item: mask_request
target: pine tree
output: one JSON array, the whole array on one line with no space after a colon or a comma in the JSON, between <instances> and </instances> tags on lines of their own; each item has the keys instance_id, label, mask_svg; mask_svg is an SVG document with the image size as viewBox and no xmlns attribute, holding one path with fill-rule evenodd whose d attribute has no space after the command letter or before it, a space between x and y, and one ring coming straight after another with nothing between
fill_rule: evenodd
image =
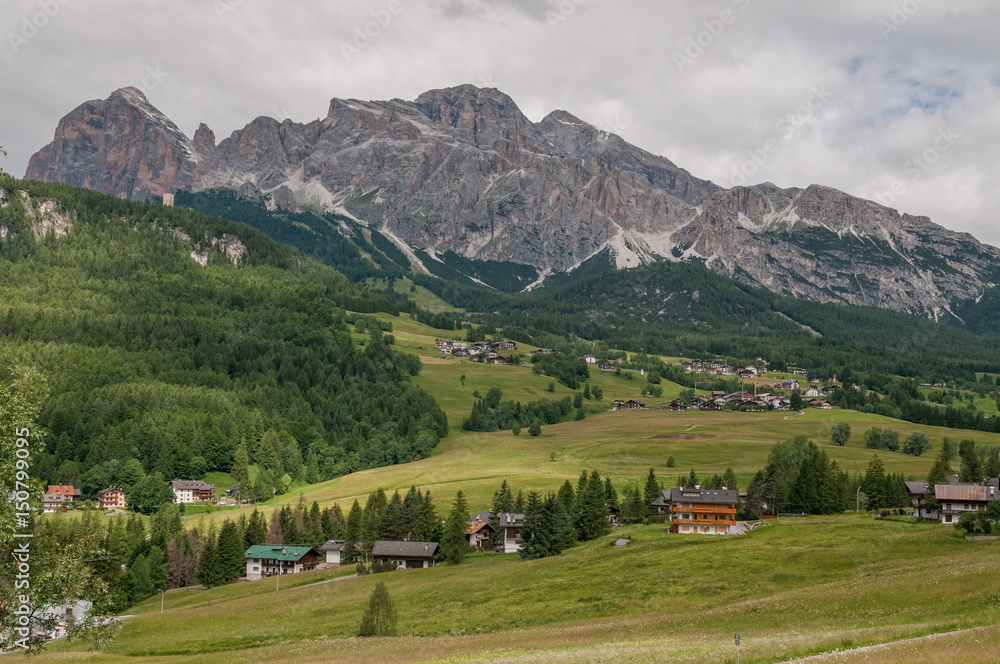
<instances>
[{"instance_id":1,"label":"pine tree","mask_svg":"<svg viewBox=\"0 0 1000 664\"><path fill-rule=\"evenodd\" d=\"M463 493L460 489L456 495L455 502L446 522L440 545L442 558L447 562L454 564L461 563L469 548L465 535L469 520L467 512L467 504Z\"/></svg>"},{"instance_id":2,"label":"pine tree","mask_svg":"<svg viewBox=\"0 0 1000 664\"><path fill-rule=\"evenodd\" d=\"M316 484L319 480L319 471L318 458L314 450L310 450L307 456L307 464L305 477L305 481L309 484Z\"/></svg>"},{"instance_id":3,"label":"pine tree","mask_svg":"<svg viewBox=\"0 0 1000 664\"><path fill-rule=\"evenodd\" d=\"M653 468L651 467L648 472L643 494L643 498L645 502L645 506L644 513L651 514L653 509L651 505L655 501L662 496L662 493Z\"/></svg>"},{"instance_id":4,"label":"pine tree","mask_svg":"<svg viewBox=\"0 0 1000 664\"><path fill-rule=\"evenodd\" d=\"M521 547L520 554L522 558L529 559L541 557L545 538L539 527L542 507L538 492L531 491L528 496L524 509L524 518L520 534L521 538Z\"/></svg>"},{"instance_id":5,"label":"pine tree","mask_svg":"<svg viewBox=\"0 0 1000 664\"><path fill-rule=\"evenodd\" d=\"M326 539L343 539L346 526L346 519L338 502L329 511L328 517L324 526L324 531Z\"/></svg>"},{"instance_id":6,"label":"pine tree","mask_svg":"<svg viewBox=\"0 0 1000 664\"><path fill-rule=\"evenodd\" d=\"M515 499L514 510L515 513L524 513L525 507L525 500L524 495L522 490L519 490Z\"/></svg>"},{"instance_id":7,"label":"pine tree","mask_svg":"<svg viewBox=\"0 0 1000 664\"><path fill-rule=\"evenodd\" d=\"M348 563L358 560L358 545L361 541L363 522L363 511L358 500L356 498L346 520L346 525L343 551L344 561Z\"/></svg>"},{"instance_id":8,"label":"pine tree","mask_svg":"<svg viewBox=\"0 0 1000 664\"><path fill-rule=\"evenodd\" d=\"M441 527L432 496L429 490L423 494L423 498L419 508L413 536L416 541L435 542L440 541L441 537L440 531Z\"/></svg>"},{"instance_id":9,"label":"pine tree","mask_svg":"<svg viewBox=\"0 0 1000 664\"><path fill-rule=\"evenodd\" d=\"M868 499L868 505L871 510L877 511L886 507L886 481L884 469L884 464L877 454L871 457L863 483L863 489Z\"/></svg>"},{"instance_id":10,"label":"pine tree","mask_svg":"<svg viewBox=\"0 0 1000 664\"><path fill-rule=\"evenodd\" d=\"M233 465L230 472L242 489L241 494L250 497L249 459L245 441L242 439L235 453Z\"/></svg>"},{"instance_id":11,"label":"pine tree","mask_svg":"<svg viewBox=\"0 0 1000 664\"><path fill-rule=\"evenodd\" d=\"M403 521L403 502L398 491L394 493L382 515L378 528L378 539L393 541L398 541L403 539L405 525Z\"/></svg>"},{"instance_id":12,"label":"pine tree","mask_svg":"<svg viewBox=\"0 0 1000 664\"><path fill-rule=\"evenodd\" d=\"M943 449L935 461L927 477L927 482L924 494L924 498L923 502L925 511L933 511L939 509L939 505L936 499L935 490L936 485L948 485L946 460L948 456Z\"/></svg>"},{"instance_id":13,"label":"pine tree","mask_svg":"<svg viewBox=\"0 0 1000 664\"><path fill-rule=\"evenodd\" d=\"M212 587L220 585L224 582L224 572L222 562L219 556L215 536L213 532L207 536L198 560L198 566L197 579L204 587Z\"/></svg>"},{"instance_id":14,"label":"pine tree","mask_svg":"<svg viewBox=\"0 0 1000 664\"><path fill-rule=\"evenodd\" d=\"M166 590L168 582L168 571L163 549L157 546L152 546L146 559L152 589L151 593L161 590Z\"/></svg>"},{"instance_id":15,"label":"pine tree","mask_svg":"<svg viewBox=\"0 0 1000 664\"><path fill-rule=\"evenodd\" d=\"M246 529L244 531L244 549L248 548L253 545L265 544L267 539L267 533L268 529L267 522L263 515L255 508L253 512L248 520Z\"/></svg>"},{"instance_id":16,"label":"pine tree","mask_svg":"<svg viewBox=\"0 0 1000 664\"><path fill-rule=\"evenodd\" d=\"M723 476L723 484L728 489L739 493L737 477L733 469L729 466L726 470Z\"/></svg>"},{"instance_id":17,"label":"pine tree","mask_svg":"<svg viewBox=\"0 0 1000 664\"><path fill-rule=\"evenodd\" d=\"M579 513L579 539L585 541L592 540L607 534L608 529L607 510L604 486L598 471L594 470L590 475L582 492L578 493Z\"/></svg>"},{"instance_id":18,"label":"pine tree","mask_svg":"<svg viewBox=\"0 0 1000 664\"><path fill-rule=\"evenodd\" d=\"M227 519L220 530L218 541L217 550L220 563L220 584L235 583L246 571L244 552L240 535L235 523Z\"/></svg>"},{"instance_id":19,"label":"pine tree","mask_svg":"<svg viewBox=\"0 0 1000 664\"><path fill-rule=\"evenodd\" d=\"M396 624L397 620L392 600L383 581L379 581L371 593L368 605L364 611L358 633L358 637L391 636L396 636Z\"/></svg>"},{"instance_id":20,"label":"pine tree","mask_svg":"<svg viewBox=\"0 0 1000 664\"><path fill-rule=\"evenodd\" d=\"M592 398L591 391L589 383L586 383L584 389L583 394L583 398L589 400Z\"/></svg>"},{"instance_id":21,"label":"pine tree","mask_svg":"<svg viewBox=\"0 0 1000 664\"><path fill-rule=\"evenodd\" d=\"M370 553L373 547L374 541L378 539L379 531L381 520L388 503L383 489L380 488L370 494L364 507L361 536L362 548Z\"/></svg>"},{"instance_id":22,"label":"pine tree","mask_svg":"<svg viewBox=\"0 0 1000 664\"><path fill-rule=\"evenodd\" d=\"M694 469L692 468L690 472L688 477L686 486L692 488L701 484L696 474Z\"/></svg>"},{"instance_id":23,"label":"pine tree","mask_svg":"<svg viewBox=\"0 0 1000 664\"><path fill-rule=\"evenodd\" d=\"M959 483L965 483L982 484L985 477L985 466L981 456L973 441L968 441L968 444L961 455L959 473Z\"/></svg>"},{"instance_id":24,"label":"pine tree","mask_svg":"<svg viewBox=\"0 0 1000 664\"><path fill-rule=\"evenodd\" d=\"M620 507L618 494L609 476L605 481L604 489L605 493L605 499L608 506L618 509Z\"/></svg>"},{"instance_id":25,"label":"pine tree","mask_svg":"<svg viewBox=\"0 0 1000 664\"><path fill-rule=\"evenodd\" d=\"M266 535L266 539L265 543L269 545L281 545L285 544L285 538L283 530L279 511L275 510L272 514L270 525Z\"/></svg>"}]
</instances>

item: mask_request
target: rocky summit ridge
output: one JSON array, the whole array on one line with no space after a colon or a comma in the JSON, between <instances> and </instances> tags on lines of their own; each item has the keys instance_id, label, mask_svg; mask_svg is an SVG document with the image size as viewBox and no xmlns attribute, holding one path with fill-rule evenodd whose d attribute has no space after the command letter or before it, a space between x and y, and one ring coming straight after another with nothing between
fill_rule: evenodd
<instances>
[{"instance_id":1,"label":"rocky summit ridge","mask_svg":"<svg viewBox=\"0 0 1000 664\"><path fill-rule=\"evenodd\" d=\"M416 100L367 101L333 98L326 117L305 124L260 116L219 142L204 123L190 139L135 88L122 88L104 100L86 101L59 121L54 140L31 157L25 178L68 183L131 199L147 199L178 190L232 189L275 208L310 208L339 212L384 231L387 236L436 256L449 250L467 258L530 264L542 275L572 271L585 263L602 262L624 269L659 260L694 260L743 283L814 301L873 306L940 317L958 302L977 298L1000 280L1000 250L931 222L824 186L782 189L768 183L727 189L697 177L663 157L645 151L560 109L534 124L509 96L497 90L464 85L422 93Z\"/></svg>"}]
</instances>

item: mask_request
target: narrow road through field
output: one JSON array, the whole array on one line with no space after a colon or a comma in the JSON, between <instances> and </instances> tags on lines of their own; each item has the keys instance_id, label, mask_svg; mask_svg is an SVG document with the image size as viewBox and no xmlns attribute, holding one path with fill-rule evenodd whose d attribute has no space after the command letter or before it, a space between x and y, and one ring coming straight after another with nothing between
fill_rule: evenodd
<instances>
[{"instance_id":1,"label":"narrow road through field","mask_svg":"<svg viewBox=\"0 0 1000 664\"><path fill-rule=\"evenodd\" d=\"M357 573L352 575L348 575L313 583L302 585L287 589L289 591L320 585L326 584L346 579L355 578L359 576Z\"/></svg>"},{"instance_id":2,"label":"narrow road through field","mask_svg":"<svg viewBox=\"0 0 1000 664\"><path fill-rule=\"evenodd\" d=\"M837 651L791 660L785 660L779 664L804 664L836 661L846 655L874 652L897 646L902 646L959 634L972 632L984 629L989 626L982 626L959 630L894 641L851 649Z\"/></svg>"}]
</instances>

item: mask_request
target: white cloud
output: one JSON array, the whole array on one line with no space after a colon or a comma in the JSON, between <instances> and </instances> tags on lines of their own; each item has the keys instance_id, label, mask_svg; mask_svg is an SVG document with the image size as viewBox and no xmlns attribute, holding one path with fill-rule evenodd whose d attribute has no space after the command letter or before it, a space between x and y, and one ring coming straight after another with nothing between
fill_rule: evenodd
<instances>
[{"instance_id":1,"label":"white cloud","mask_svg":"<svg viewBox=\"0 0 1000 664\"><path fill-rule=\"evenodd\" d=\"M0 144L11 154L0 166L21 174L31 154L50 140L58 119L85 99L102 98L123 85L140 85L150 66L166 73L149 98L190 135L205 120L221 139L258 115L287 115L299 122L324 116L330 97L413 99L425 90L464 83L496 86L513 97L532 120L561 107L652 152L661 153L698 176L731 185L734 171L773 137L780 141L749 179L787 186L827 185L870 198L904 183L892 206L1000 245L995 209L1000 208L1000 161L996 157L1000 141L1000 12L989 0L842 0L836 3L808 3L792 0L679 0L667 3L644 0L451 0L368 0L336 3L248 0L106 0L100 3L54 0L61 8L16 49L13 44L41 7L36 0L11 0L0 25L2 81ZM950 129L961 136L914 180L907 162L933 146L939 131ZM807 103L818 85L832 93L788 137L778 123ZM353 58L345 58L344 49L366 30L374 34ZM702 49L679 71L677 57L692 41Z\"/></svg>"}]
</instances>

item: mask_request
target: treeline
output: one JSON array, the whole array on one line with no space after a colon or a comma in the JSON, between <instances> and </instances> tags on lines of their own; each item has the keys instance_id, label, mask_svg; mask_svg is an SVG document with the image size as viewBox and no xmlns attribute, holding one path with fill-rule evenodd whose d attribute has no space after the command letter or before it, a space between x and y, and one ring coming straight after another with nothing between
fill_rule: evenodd
<instances>
[{"instance_id":1,"label":"treeline","mask_svg":"<svg viewBox=\"0 0 1000 664\"><path fill-rule=\"evenodd\" d=\"M45 482L82 485L89 494L113 482L130 458L138 461L147 475L160 474L164 480L196 477L203 461L206 471L231 471L241 444L253 461L268 449L261 440L270 429L278 436L282 466L270 473L277 491L283 474L297 479L309 469L303 461L315 456L319 479L426 457L448 430L446 417L432 397L409 381L422 368L417 357L392 350L380 327L361 317L370 337L360 345L352 340L345 311L397 313L398 301L388 294L351 284L345 277L256 230L190 210L133 203L62 185L19 181L33 198L50 200L74 224L67 237L34 236L29 215L17 196L0 211L0 224L9 229L0 254L0 367L29 361L49 377L51 395L38 418L47 431L45 452L37 455L31 470ZM246 250L236 267L212 240L241 241ZM209 254L205 267L191 258L192 248Z\"/></svg>"},{"instance_id":2,"label":"treeline","mask_svg":"<svg viewBox=\"0 0 1000 664\"><path fill-rule=\"evenodd\" d=\"M488 432L502 430L512 430L518 434L522 428L539 427L543 424L557 424L575 410L575 420L585 419L586 413L583 407L584 393L578 393L572 397L567 396L560 400L542 399L522 405L521 402L504 401L501 389L493 387L474 403L470 416L462 424L463 430ZM589 388L586 391L587 399L591 398ZM532 430L532 435L538 435Z\"/></svg>"},{"instance_id":3,"label":"treeline","mask_svg":"<svg viewBox=\"0 0 1000 664\"><path fill-rule=\"evenodd\" d=\"M857 389L841 388L834 390L828 398L831 404L841 407L884 416L923 425L1000 433L1000 415L987 416L973 404L940 406L925 402L917 384L911 380L888 377L874 380L866 373Z\"/></svg>"}]
</instances>

